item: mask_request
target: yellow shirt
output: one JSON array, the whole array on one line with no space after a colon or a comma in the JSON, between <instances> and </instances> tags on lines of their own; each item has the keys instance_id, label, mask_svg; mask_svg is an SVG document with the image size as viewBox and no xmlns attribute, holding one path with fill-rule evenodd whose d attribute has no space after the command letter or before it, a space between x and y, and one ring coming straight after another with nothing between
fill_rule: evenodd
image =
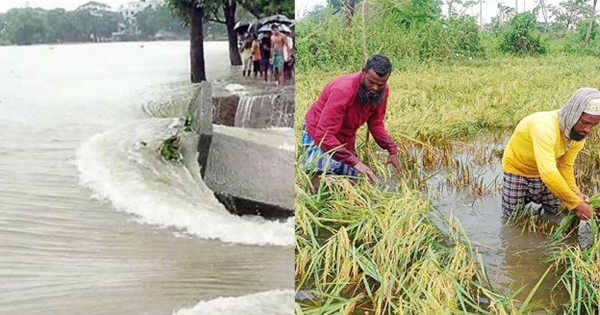
<instances>
[{"instance_id":1,"label":"yellow shirt","mask_svg":"<svg viewBox=\"0 0 600 315\"><path fill-rule=\"evenodd\" d=\"M504 171L526 177L541 178L552 193L571 211L583 200L576 194L580 193L575 181L573 170L574 161L578 153L583 147L585 140L579 141L571 141L571 147L567 149L564 134L560 131L558 119L558 110L546 112L539 112L525 117L517 126L504 152L502 162Z\"/></svg>"}]
</instances>

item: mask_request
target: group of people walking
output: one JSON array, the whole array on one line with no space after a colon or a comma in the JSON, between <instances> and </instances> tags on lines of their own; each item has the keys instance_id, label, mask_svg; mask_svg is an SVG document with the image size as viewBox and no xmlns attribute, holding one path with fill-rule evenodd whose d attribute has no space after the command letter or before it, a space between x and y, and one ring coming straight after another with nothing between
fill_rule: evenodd
<instances>
[{"instance_id":1,"label":"group of people walking","mask_svg":"<svg viewBox=\"0 0 600 315\"><path fill-rule=\"evenodd\" d=\"M280 31L278 25L274 24L271 27L271 32L266 32L262 37L249 33L242 34L241 48L240 49L243 65L242 75L250 77L254 72L254 78L258 77L263 78L265 82L273 81L282 84L293 81L294 69L294 43L290 33L287 35Z\"/></svg>"}]
</instances>

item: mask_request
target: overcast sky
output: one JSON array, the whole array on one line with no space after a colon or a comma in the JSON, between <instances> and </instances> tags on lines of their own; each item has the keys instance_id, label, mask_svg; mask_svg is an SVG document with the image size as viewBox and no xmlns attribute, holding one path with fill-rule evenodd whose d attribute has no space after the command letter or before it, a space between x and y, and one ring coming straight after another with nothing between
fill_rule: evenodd
<instances>
[{"instance_id":1,"label":"overcast sky","mask_svg":"<svg viewBox=\"0 0 600 315\"><path fill-rule=\"evenodd\" d=\"M85 3L92 1L92 0L0 0L0 12L5 12L13 8L34 7L40 7L46 9L63 8L69 11L74 9ZM117 9L122 5L126 4L129 2L133 2L133 0L93 0L98 2L104 3L111 6L113 10Z\"/></svg>"},{"instance_id":2,"label":"overcast sky","mask_svg":"<svg viewBox=\"0 0 600 315\"><path fill-rule=\"evenodd\" d=\"M482 6L484 23L490 22L491 18L497 15L498 11L497 7L499 3L514 8L515 6L515 0L484 0ZM295 0L295 8L296 18L299 18L303 16L305 12L310 11L311 8L318 4L326 5L327 1L325 0ZM518 12L523 12L523 8L528 11L532 10L535 7L537 0L518 0ZM471 9L469 9L464 13L469 15L478 16L479 14L479 4ZM546 0L547 4L557 5L564 0ZM447 13L447 8L444 4L442 8L444 14ZM446 4L446 0L442 1Z\"/></svg>"}]
</instances>

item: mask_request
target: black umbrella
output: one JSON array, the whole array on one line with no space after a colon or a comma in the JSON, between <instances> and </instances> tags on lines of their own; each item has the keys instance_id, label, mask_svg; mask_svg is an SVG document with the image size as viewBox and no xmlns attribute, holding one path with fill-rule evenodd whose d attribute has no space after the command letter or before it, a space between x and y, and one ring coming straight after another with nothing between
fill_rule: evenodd
<instances>
[{"instance_id":1,"label":"black umbrella","mask_svg":"<svg viewBox=\"0 0 600 315\"><path fill-rule=\"evenodd\" d=\"M257 22L250 24L248 31L249 34L258 35L259 32L258 31L260 28L261 24Z\"/></svg>"},{"instance_id":2,"label":"black umbrella","mask_svg":"<svg viewBox=\"0 0 600 315\"><path fill-rule=\"evenodd\" d=\"M239 33L243 33L247 32L251 25L249 22L243 21L238 21L240 22L236 23L233 29L235 31Z\"/></svg>"},{"instance_id":3,"label":"black umbrella","mask_svg":"<svg viewBox=\"0 0 600 315\"><path fill-rule=\"evenodd\" d=\"M262 25L275 23L282 24L290 25L290 24L294 23L294 21L283 15L275 15L264 18L260 21Z\"/></svg>"},{"instance_id":4,"label":"black umbrella","mask_svg":"<svg viewBox=\"0 0 600 315\"><path fill-rule=\"evenodd\" d=\"M260 33L271 32L271 28L273 24L265 24L257 31ZM291 33L291 31L289 27L283 24L279 25L277 25L280 32L284 32Z\"/></svg>"}]
</instances>

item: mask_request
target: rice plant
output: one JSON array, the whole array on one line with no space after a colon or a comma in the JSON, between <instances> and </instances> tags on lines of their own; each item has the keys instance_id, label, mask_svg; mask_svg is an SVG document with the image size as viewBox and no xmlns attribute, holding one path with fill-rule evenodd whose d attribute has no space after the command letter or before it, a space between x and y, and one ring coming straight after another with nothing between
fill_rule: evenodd
<instances>
[{"instance_id":1,"label":"rice plant","mask_svg":"<svg viewBox=\"0 0 600 315\"><path fill-rule=\"evenodd\" d=\"M521 234L530 233L534 233L547 235L551 235L555 230L555 226L552 221L547 220L547 218L543 217L541 213L541 209L537 210L529 205L516 207L506 221L506 224L511 224L517 226L521 228Z\"/></svg>"},{"instance_id":2,"label":"rice plant","mask_svg":"<svg viewBox=\"0 0 600 315\"><path fill-rule=\"evenodd\" d=\"M566 290L569 297L569 302L563 306L565 314L597 314L600 310L600 295L598 291L600 287L600 232L597 217L585 221L591 232L591 238L585 246L580 244L573 236L577 236L577 227L580 222L573 212L569 212L554 235L552 256L546 261L550 262L558 275L556 286L561 286ZM600 194L590 198L590 204L593 209L600 209Z\"/></svg>"},{"instance_id":3,"label":"rice plant","mask_svg":"<svg viewBox=\"0 0 600 315\"><path fill-rule=\"evenodd\" d=\"M323 177L322 187L327 187L312 195L306 190L309 175L297 177L296 196L296 289L311 291L317 298L309 302L297 302L303 314L352 314L356 311L372 314L450 314L455 312L486 314L516 314L519 310L514 299L492 288L489 284L484 268L477 261L478 257L459 222L451 217L447 219L434 210L430 202L405 184L401 184L395 193L385 192L368 183L355 185L347 179L338 177ZM530 310L524 302L520 311Z\"/></svg>"},{"instance_id":4,"label":"rice plant","mask_svg":"<svg viewBox=\"0 0 600 315\"><path fill-rule=\"evenodd\" d=\"M521 119L534 112L560 108L577 88L584 86L600 86L600 78L597 74L600 69L596 58L575 56L550 55L545 57L529 58L509 57L485 60L483 64L476 66L469 64L419 64L400 70L394 70L388 82L390 89L386 119L386 127L394 139L400 142L413 139L426 143L479 135L483 132L495 133L505 131L511 132ZM313 71L299 72L296 77L296 123L301 125L306 112L329 80L352 70L327 72ZM359 62L353 70L359 71L363 65ZM573 69L577 67L581 69L575 73Z\"/></svg>"}]
</instances>

